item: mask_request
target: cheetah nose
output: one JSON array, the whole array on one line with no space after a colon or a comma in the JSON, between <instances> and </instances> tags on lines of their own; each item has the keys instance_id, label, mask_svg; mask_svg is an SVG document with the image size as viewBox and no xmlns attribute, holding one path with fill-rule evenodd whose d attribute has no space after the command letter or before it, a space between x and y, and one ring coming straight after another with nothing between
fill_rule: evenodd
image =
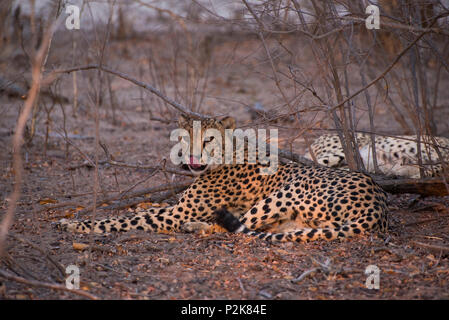
<instances>
[{"instance_id":1,"label":"cheetah nose","mask_svg":"<svg viewBox=\"0 0 449 320\"><path fill-rule=\"evenodd\" d=\"M201 167L202 166L196 157L192 156L190 156L190 164L189 162L190 167L196 169Z\"/></svg>"}]
</instances>

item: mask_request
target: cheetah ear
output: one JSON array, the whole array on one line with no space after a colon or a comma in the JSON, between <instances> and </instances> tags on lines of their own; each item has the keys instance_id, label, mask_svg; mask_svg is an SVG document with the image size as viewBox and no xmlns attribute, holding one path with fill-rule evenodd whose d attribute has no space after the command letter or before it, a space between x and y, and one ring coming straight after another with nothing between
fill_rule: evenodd
<instances>
[{"instance_id":1,"label":"cheetah ear","mask_svg":"<svg viewBox=\"0 0 449 320\"><path fill-rule=\"evenodd\" d=\"M180 114L178 118L178 126L181 127L186 127L188 124L190 119L185 115L184 114Z\"/></svg>"},{"instance_id":2,"label":"cheetah ear","mask_svg":"<svg viewBox=\"0 0 449 320\"><path fill-rule=\"evenodd\" d=\"M220 122L226 130L227 129L235 129L236 125L235 119L232 117L224 117Z\"/></svg>"}]
</instances>

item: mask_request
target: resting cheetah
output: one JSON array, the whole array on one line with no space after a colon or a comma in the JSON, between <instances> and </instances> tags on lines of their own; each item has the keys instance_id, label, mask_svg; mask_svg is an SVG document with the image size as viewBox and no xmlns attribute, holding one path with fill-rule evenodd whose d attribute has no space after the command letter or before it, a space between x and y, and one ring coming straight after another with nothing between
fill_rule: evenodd
<instances>
[{"instance_id":1,"label":"resting cheetah","mask_svg":"<svg viewBox=\"0 0 449 320\"><path fill-rule=\"evenodd\" d=\"M349 237L374 231L387 231L387 217L386 194L368 175L331 168L308 166L296 163L280 164L275 174L264 175L260 172L267 166L257 163L251 164L247 161L242 164L219 165L202 172L188 189L184 192L176 205L168 208L154 208L138 212L131 218L112 218L96 221L61 221L60 227L77 232L90 232L91 228L98 233L136 229L157 232L187 230L193 226L212 223L216 221L229 231L246 233L270 241L289 241L306 242L319 239L330 240ZM222 133L228 128L235 129L235 119L228 117L222 120L203 120L201 129L214 127ZM192 132L192 121L181 117L179 124L188 131ZM191 162L188 166L193 170L207 169ZM210 142L203 141L203 148Z\"/></svg>"},{"instance_id":2,"label":"resting cheetah","mask_svg":"<svg viewBox=\"0 0 449 320\"><path fill-rule=\"evenodd\" d=\"M376 135L375 141L376 151L376 158L379 169L384 175L392 175L416 178L420 177L418 162L418 149L416 136L408 136L388 137ZM337 134L326 134L318 138L312 143L311 148L314 153L318 163L330 167L343 167L346 165L344 152ZM421 151L423 168L426 175L433 176L441 174L443 170L440 159L430 136L422 136ZM369 172L374 172L371 140L370 135L362 133L357 133L356 136L359 149L365 168ZM436 144L445 162L449 164L449 139L442 137L435 137ZM309 152L304 156L309 159L313 159Z\"/></svg>"}]
</instances>

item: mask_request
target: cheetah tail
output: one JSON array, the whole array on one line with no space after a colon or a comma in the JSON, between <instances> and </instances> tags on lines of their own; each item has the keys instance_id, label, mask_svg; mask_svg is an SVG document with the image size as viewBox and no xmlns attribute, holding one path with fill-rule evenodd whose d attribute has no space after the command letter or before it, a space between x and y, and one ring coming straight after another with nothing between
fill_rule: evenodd
<instances>
[{"instance_id":1,"label":"cheetah tail","mask_svg":"<svg viewBox=\"0 0 449 320\"><path fill-rule=\"evenodd\" d=\"M245 225L240 222L238 218L237 218L224 208L223 208L214 212L216 224L218 224L230 232L237 233L243 233L248 235L257 237L260 239L272 242L296 242L303 243L320 239L325 240L334 240L340 238L348 238L353 236L356 234L349 228L347 232L340 229L308 228L304 228L282 233L278 233L260 232L248 229Z\"/></svg>"}]
</instances>

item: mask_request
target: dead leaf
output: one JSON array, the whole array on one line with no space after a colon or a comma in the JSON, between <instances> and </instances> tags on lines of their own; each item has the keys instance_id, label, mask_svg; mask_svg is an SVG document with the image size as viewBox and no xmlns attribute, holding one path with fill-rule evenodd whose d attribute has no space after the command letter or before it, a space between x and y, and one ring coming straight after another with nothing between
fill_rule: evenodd
<instances>
[{"instance_id":1,"label":"dead leaf","mask_svg":"<svg viewBox=\"0 0 449 320\"><path fill-rule=\"evenodd\" d=\"M58 203L58 200L49 198L45 198L40 200L39 199L39 204L43 205L50 204L54 204Z\"/></svg>"},{"instance_id":2,"label":"dead leaf","mask_svg":"<svg viewBox=\"0 0 449 320\"><path fill-rule=\"evenodd\" d=\"M73 244L73 248L76 250L82 251L88 248L88 245L87 244L79 243L74 242Z\"/></svg>"},{"instance_id":3,"label":"dead leaf","mask_svg":"<svg viewBox=\"0 0 449 320\"><path fill-rule=\"evenodd\" d=\"M152 208L151 207L154 205L150 202L142 202L144 203L140 203L136 206L139 208L146 209Z\"/></svg>"}]
</instances>

